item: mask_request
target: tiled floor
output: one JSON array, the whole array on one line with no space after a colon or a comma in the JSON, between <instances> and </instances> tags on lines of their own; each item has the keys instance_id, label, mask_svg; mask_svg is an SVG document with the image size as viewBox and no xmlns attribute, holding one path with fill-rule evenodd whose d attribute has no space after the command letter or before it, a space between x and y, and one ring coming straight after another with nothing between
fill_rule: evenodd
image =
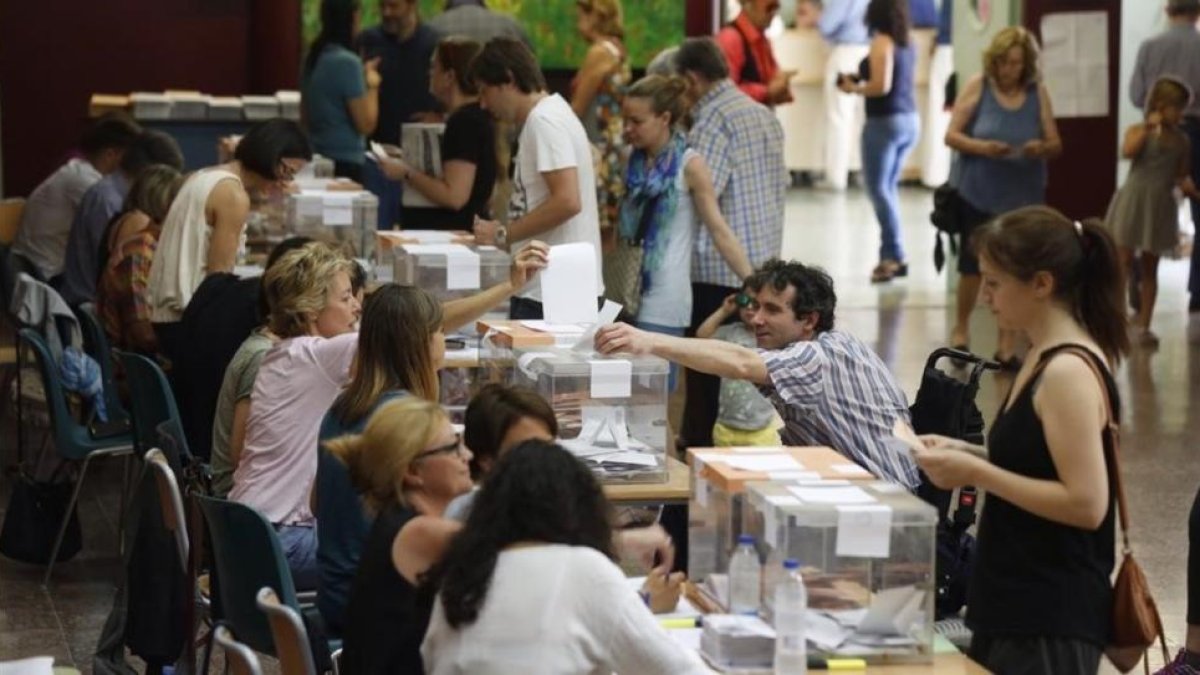
<instances>
[{"instance_id":1,"label":"tiled floor","mask_svg":"<svg viewBox=\"0 0 1200 675\"><path fill-rule=\"evenodd\" d=\"M1200 381L1200 318L1190 319L1185 309L1186 262L1166 261L1161 270L1162 297L1155 327L1163 342L1158 350L1137 352L1118 373L1124 407L1124 468L1132 511L1134 548L1155 590L1173 650L1184 634L1186 518L1200 479L1193 433L1200 436ZM950 318L946 279L932 268L933 229L928 224L929 192L912 188L903 192L903 215L911 276L884 287L867 283L879 237L869 205L861 191L842 195L816 191L793 191L789 197L785 254L826 267L834 276L839 297L838 325L870 341L892 367L910 396L915 392L926 355L944 342ZM45 653L90 672L90 657L110 604L118 570L114 527L120 462L107 462L88 483L80 509L85 535L85 550L74 560L58 567L48 591L40 586L41 570L0 559L0 659ZM985 355L994 351L994 331L985 310L973 316L974 351ZM989 420L1008 382L1003 378L987 376L979 401ZM10 417L5 418L1 457L13 447ZM7 503L8 479L0 479L0 513Z\"/></svg>"}]
</instances>

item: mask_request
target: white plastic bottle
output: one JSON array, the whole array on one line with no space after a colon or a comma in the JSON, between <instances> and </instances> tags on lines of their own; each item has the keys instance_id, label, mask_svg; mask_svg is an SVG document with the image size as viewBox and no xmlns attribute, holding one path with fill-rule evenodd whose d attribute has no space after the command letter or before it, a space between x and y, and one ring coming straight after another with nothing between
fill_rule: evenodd
<instances>
[{"instance_id":1,"label":"white plastic bottle","mask_svg":"<svg viewBox=\"0 0 1200 675\"><path fill-rule=\"evenodd\" d=\"M761 567L753 536L744 534L738 537L738 545L731 559L729 567L729 613L734 614L743 614L758 615L761 590Z\"/></svg>"},{"instance_id":2,"label":"white plastic bottle","mask_svg":"<svg viewBox=\"0 0 1200 675\"><path fill-rule=\"evenodd\" d=\"M775 592L774 610L776 639L775 647L774 668L775 675L807 675L807 652L805 632L807 605L807 593L799 568L799 562L794 559L788 559L783 562L784 575L776 587Z\"/></svg>"}]
</instances>

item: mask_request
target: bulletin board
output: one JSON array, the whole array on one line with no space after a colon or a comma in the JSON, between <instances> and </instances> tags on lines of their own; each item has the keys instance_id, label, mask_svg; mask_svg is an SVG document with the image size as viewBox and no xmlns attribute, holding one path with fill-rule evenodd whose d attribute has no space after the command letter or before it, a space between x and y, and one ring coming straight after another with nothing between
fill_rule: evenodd
<instances>
[{"instance_id":1,"label":"bulletin board","mask_svg":"<svg viewBox=\"0 0 1200 675\"><path fill-rule=\"evenodd\" d=\"M525 27L542 68L546 70L575 70L582 62L588 46L576 31L576 0L487 0L488 8L513 16ZM625 0L624 5L625 42L634 68L643 67L662 49L680 44L684 38L686 3L679 0ZM319 33L319 14L320 0L302 0L303 41L306 47ZM376 0L362 0L362 27L378 25L379 9ZM441 12L445 0L419 0L421 17L428 18Z\"/></svg>"}]
</instances>

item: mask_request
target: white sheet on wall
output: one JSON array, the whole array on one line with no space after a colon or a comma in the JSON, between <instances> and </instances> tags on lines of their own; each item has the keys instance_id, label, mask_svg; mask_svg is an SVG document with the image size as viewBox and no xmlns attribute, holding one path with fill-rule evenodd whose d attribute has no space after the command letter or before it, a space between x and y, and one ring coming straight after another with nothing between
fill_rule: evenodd
<instances>
[{"instance_id":1,"label":"white sheet on wall","mask_svg":"<svg viewBox=\"0 0 1200 675\"><path fill-rule=\"evenodd\" d=\"M1056 118L1091 117L1103 117L1109 115L1109 98L1108 15L1103 11L1051 13L1043 16L1041 24L1043 73Z\"/></svg>"}]
</instances>

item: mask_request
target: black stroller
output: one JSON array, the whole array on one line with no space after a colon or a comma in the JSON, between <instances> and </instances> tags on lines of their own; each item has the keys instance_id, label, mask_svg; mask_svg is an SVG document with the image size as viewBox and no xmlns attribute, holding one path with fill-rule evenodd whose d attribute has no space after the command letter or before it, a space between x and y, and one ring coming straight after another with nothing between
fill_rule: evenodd
<instances>
[{"instance_id":1,"label":"black stroller","mask_svg":"<svg viewBox=\"0 0 1200 675\"><path fill-rule=\"evenodd\" d=\"M938 434L981 445L984 440L984 420L975 400L982 374L988 369L999 370L999 364L960 350L942 348L934 351L927 359L916 399L910 408L913 429L919 434ZM936 537L936 619L955 617L965 604L974 551L974 537L967 532L976 519L978 494L973 486L951 491L936 488L922 472L922 482L917 491L918 496L934 506L940 514ZM953 365L950 372L939 368L938 363L944 360Z\"/></svg>"}]
</instances>

